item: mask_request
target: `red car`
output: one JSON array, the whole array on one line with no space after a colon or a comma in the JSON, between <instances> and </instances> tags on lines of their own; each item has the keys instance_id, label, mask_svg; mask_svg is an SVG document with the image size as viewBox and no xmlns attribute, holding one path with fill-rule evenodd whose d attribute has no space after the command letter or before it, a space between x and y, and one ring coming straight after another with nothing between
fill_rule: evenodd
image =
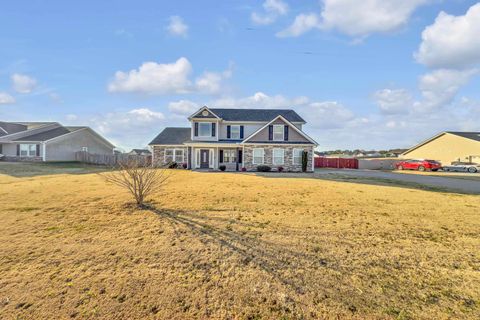
<instances>
[{"instance_id":1,"label":"red car","mask_svg":"<svg viewBox=\"0 0 480 320\"><path fill-rule=\"evenodd\" d=\"M407 160L396 163L396 169L399 170L410 170L427 171L425 170L432 171L436 171L440 169L442 167L440 162L433 160Z\"/></svg>"}]
</instances>

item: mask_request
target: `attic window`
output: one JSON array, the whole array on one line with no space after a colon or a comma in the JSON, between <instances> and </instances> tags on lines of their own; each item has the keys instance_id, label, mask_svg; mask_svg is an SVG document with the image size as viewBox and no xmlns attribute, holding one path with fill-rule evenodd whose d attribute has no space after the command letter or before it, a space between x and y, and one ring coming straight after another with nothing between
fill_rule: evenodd
<instances>
[{"instance_id":1,"label":"attic window","mask_svg":"<svg viewBox=\"0 0 480 320\"><path fill-rule=\"evenodd\" d=\"M210 113L206 110L205 109L202 113L203 116L208 116L209 114Z\"/></svg>"}]
</instances>

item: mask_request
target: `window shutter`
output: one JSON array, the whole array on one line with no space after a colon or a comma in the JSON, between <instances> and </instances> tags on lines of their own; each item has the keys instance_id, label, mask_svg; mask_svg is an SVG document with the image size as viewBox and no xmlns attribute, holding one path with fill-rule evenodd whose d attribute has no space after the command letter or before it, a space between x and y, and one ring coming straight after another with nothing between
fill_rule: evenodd
<instances>
[{"instance_id":1,"label":"window shutter","mask_svg":"<svg viewBox=\"0 0 480 320\"><path fill-rule=\"evenodd\" d=\"M273 140L273 125L269 125L269 139L270 141Z\"/></svg>"},{"instance_id":2,"label":"window shutter","mask_svg":"<svg viewBox=\"0 0 480 320\"><path fill-rule=\"evenodd\" d=\"M219 153L219 162L222 163L223 163L224 153L223 155L223 150L220 150Z\"/></svg>"},{"instance_id":3,"label":"window shutter","mask_svg":"<svg viewBox=\"0 0 480 320\"><path fill-rule=\"evenodd\" d=\"M194 136L198 136L198 124L196 121L194 124Z\"/></svg>"},{"instance_id":4,"label":"window shutter","mask_svg":"<svg viewBox=\"0 0 480 320\"><path fill-rule=\"evenodd\" d=\"M227 139L230 139L231 137L231 126L229 125L227 125Z\"/></svg>"},{"instance_id":5,"label":"window shutter","mask_svg":"<svg viewBox=\"0 0 480 320\"><path fill-rule=\"evenodd\" d=\"M212 123L212 137L215 137L216 135L216 123Z\"/></svg>"},{"instance_id":6,"label":"window shutter","mask_svg":"<svg viewBox=\"0 0 480 320\"><path fill-rule=\"evenodd\" d=\"M240 127L240 139L243 139L244 137L244 127L242 124Z\"/></svg>"},{"instance_id":7,"label":"window shutter","mask_svg":"<svg viewBox=\"0 0 480 320\"><path fill-rule=\"evenodd\" d=\"M21 145L17 144L17 156L20 156L20 146Z\"/></svg>"},{"instance_id":8,"label":"window shutter","mask_svg":"<svg viewBox=\"0 0 480 320\"><path fill-rule=\"evenodd\" d=\"M290 126L286 125L284 127L284 141L288 141L289 127Z\"/></svg>"},{"instance_id":9,"label":"window shutter","mask_svg":"<svg viewBox=\"0 0 480 320\"><path fill-rule=\"evenodd\" d=\"M36 144L36 155L37 157L40 156L40 144Z\"/></svg>"}]
</instances>

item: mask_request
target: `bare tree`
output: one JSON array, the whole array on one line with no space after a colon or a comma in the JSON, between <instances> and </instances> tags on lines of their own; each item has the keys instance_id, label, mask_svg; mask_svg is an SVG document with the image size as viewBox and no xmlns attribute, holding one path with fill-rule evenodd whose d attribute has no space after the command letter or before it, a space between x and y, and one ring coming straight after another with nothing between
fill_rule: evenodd
<instances>
[{"instance_id":1,"label":"bare tree","mask_svg":"<svg viewBox=\"0 0 480 320\"><path fill-rule=\"evenodd\" d=\"M145 204L145 199L151 194L160 190L165 185L167 180L169 177L169 172L164 167L156 168L153 167L144 161L139 161L138 158L120 161L111 171L99 174L108 182L114 184L128 190L135 199L136 203L139 207L143 207Z\"/></svg>"}]
</instances>

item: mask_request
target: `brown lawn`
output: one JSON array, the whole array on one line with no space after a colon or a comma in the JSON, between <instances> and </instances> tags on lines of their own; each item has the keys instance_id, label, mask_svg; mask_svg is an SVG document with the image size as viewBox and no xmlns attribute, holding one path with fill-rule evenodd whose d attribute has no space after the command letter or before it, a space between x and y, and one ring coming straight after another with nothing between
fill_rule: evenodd
<instances>
[{"instance_id":1,"label":"brown lawn","mask_svg":"<svg viewBox=\"0 0 480 320\"><path fill-rule=\"evenodd\" d=\"M480 319L480 197L418 190L399 187L369 185L304 178L279 178L240 174L201 173L174 171L167 189L151 198L155 210L138 210L126 203L131 200L123 190L106 184L97 174L84 174L84 170L48 175L21 174L21 169L13 177L5 166L0 182L0 319L154 319L472 319Z\"/></svg>"}]
</instances>

